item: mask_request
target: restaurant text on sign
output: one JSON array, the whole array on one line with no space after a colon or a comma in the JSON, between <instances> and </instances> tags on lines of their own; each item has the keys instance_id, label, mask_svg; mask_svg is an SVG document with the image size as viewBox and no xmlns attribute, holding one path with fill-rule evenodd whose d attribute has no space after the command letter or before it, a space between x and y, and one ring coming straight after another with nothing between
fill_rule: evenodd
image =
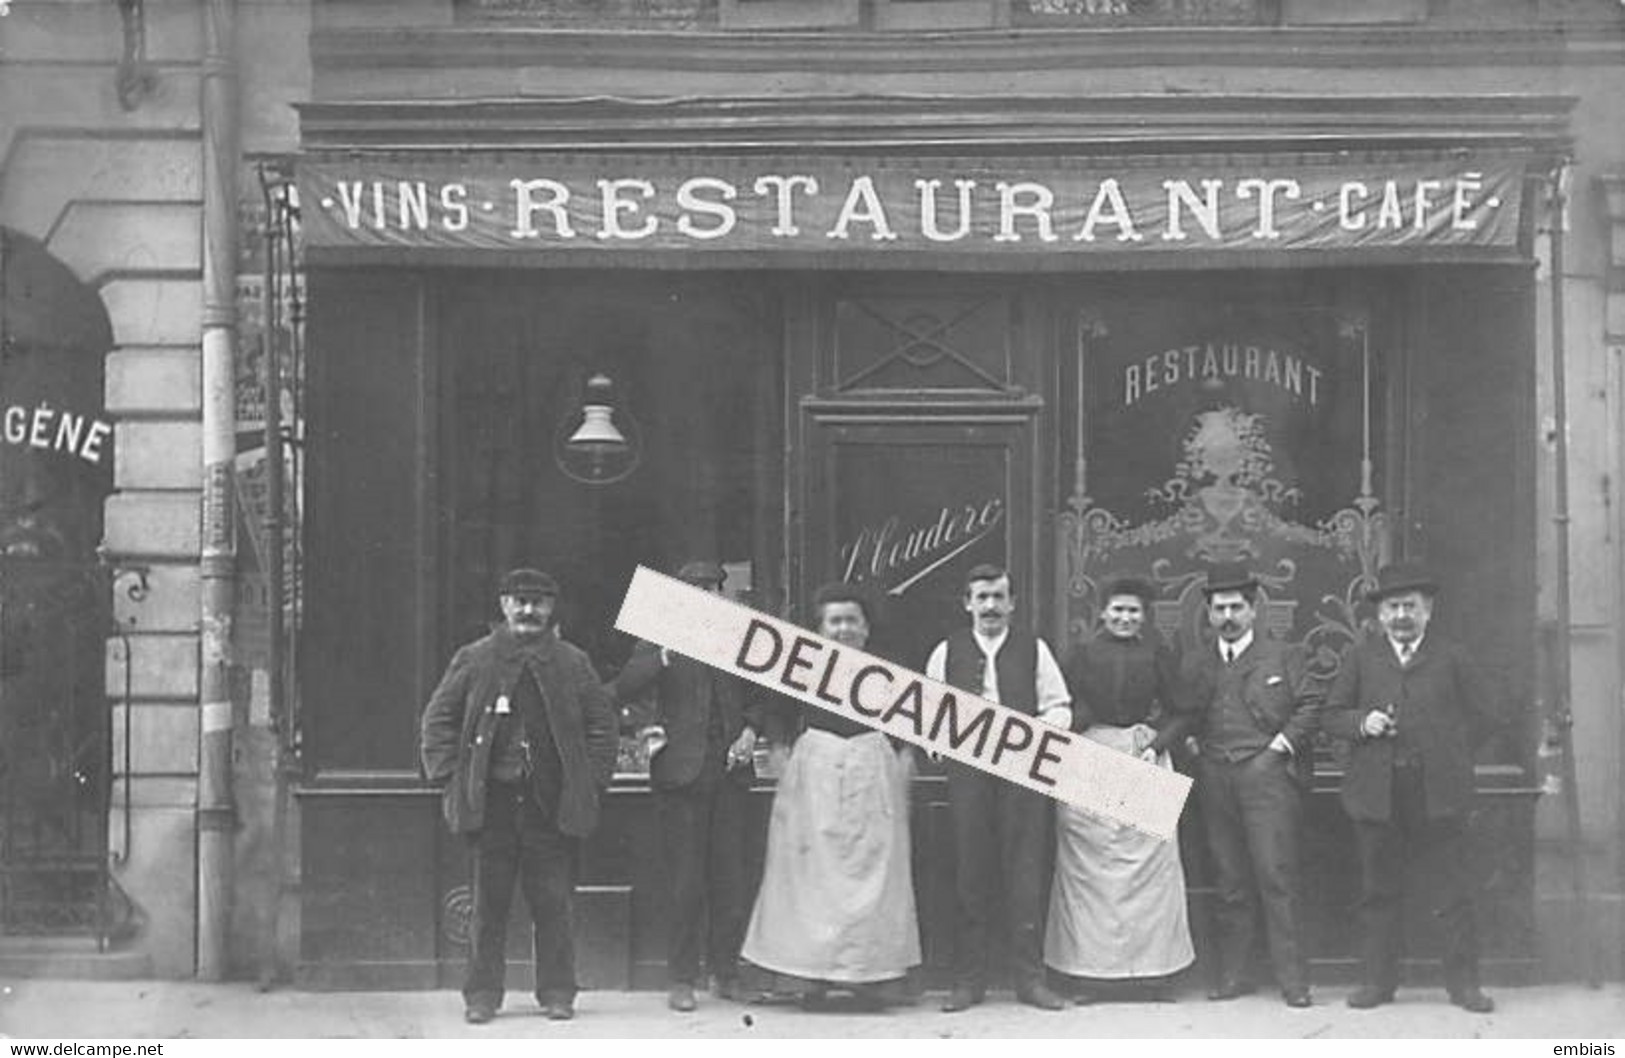
<instances>
[{"instance_id":1,"label":"restaurant text on sign","mask_svg":"<svg viewBox=\"0 0 1625 1058\"><path fill-rule=\"evenodd\" d=\"M1507 246L1515 240L1519 198L1516 168L1469 159L1319 164L1258 161L1218 165L1166 160L1115 167L1111 161L914 162L864 158L762 159L728 156L675 160L650 156L504 157L485 162L391 157L312 160L301 165L302 199L313 204L308 235L314 245L593 249L791 250L884 252L973 249L1015 253L1241 249L1302 249L1414 245Z\"/></svg>"},{"instance_id":2,"label":"restaurant text on sign","mask_svg":"<svg viewBox=\"0 0 1625 1058\"><path fill-rule=\"evenodd\" d=\"M912 744L1162 839L1173 837L1191 780L1106 748L1016 710L1005 707L676 580L641 567L635 573L615 625L618 629L798 700L837 713Z\"/></svg>"}]
</instances>

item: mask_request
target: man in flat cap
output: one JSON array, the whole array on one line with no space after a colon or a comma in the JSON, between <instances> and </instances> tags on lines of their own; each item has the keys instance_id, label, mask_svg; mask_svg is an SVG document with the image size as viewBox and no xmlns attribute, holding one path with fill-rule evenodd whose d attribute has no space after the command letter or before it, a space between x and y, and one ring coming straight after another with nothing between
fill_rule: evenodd
<instances>
[{"instance_id":1,"label":"man in flat cap","mask_svg":"<svg viewBox=\"0 0 1625 1058\"><path fill-rule=\"evenodd\" d=\"M1219 983L1209 994L1210 1000L1230 1000L1253 990L1247 974L1258 931L1258 904L1262 904L1266 939L1277 983L1288 1006L1308 1007L1311 997L1301 935L1302 905L1299 852L1304 790L1312 770L1311 745L1324 695L1308 674L1302 652L1256 632L1260 584L1243 565L1227 563L1210 568L1203 591L1215 642L1185 656L1180 679L1193 711L1200 750L1197 786L1218 888Z\"/></svg>"},{"instance_id":2,"label":"man in flat cap","mask_svg":"<svg viewBox=\"0 0 1625 1058\"><path fill-rule=\"evenodd\" d=\"M618 703L630 702L654 690L653 710L640 732L650 746L650 777L656 803L671 894L668 953L669 1007L681 1013L696 1009L695 988L700 985L702 948L717 997L740 1000L739 955L750 906L743 844L756 739L760 723L759 709L746 703L742 685L732 677L651 643L641 641L611 686ZM679 570L680 579L708 591L720 592L726 575L713 561L692 561Z\"/></svg>"},{"instance_id":3,"label":"man in flat cap","mask_svg":"<svg viewBox=\"0 0 1625 1058\"><path fill-rule=\"evenodd\" d=\"M531 569L514 569L502 577L498 599L503 619L489 634L457 651L423 713L421 728L422 764L429 780L444 784L443 810L451 830L468 838L472 863L473 914L467 975L464 983L465 1020L476 1025L491 1021L503 1002L507 924L516 875L531 913L537 1000L550 1020L573 1018L576 986L572 932L572 902L581 840L598 825L600 794L613 775L617 746L615 716L587 654L562 639L553 627L559 587L550 575Z\"/></svg>"},{"instance_id":4,"label":"man in flat cap","mask_svg":"<svg viewBox=\"0 0 1625 1058\"><path fill-rule=\"evenodd\" d=\"M1473 1013L1489 1013L1495 1004L1479 987L1478 949L1466 824L1474 796L1473 747L1495 724L1495 711L1479 669L1462 648L1429 631L1438 585L1418 563L1398 563L1381 569L1367 599L1374 603L1381 632L1349 647L1327 699L1325 730L1351 746L1341 790L1342 803L1353 824L1360 869L1359 922L1363 963L1363 985L1348 998L1348 1006L1363 1010L1392 1001L1397 985L1407 864L1416 869L1415 881L1427 890L1427 905L1442 922L1444 976L1451 1002Z\"/></svg>"}]
</instances>

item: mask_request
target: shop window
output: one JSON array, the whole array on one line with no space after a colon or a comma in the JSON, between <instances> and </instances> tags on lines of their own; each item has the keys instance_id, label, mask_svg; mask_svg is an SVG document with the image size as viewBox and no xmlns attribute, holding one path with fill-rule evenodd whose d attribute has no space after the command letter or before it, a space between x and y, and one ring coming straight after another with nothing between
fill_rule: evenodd
<instances>
[{"instance_id":1,"label":"shop window","mask_svg":"<svg viewBox=\"0 0 1625 1058\"><path fill-rule=\"evenodd\" d=\"M1055 28L1126 25L1231 24L1271 24L1276 21L1278 0L1012 0L1011 22L1018 26L1047 26Z\"/></svg>"},{"instance_id":2,"label":"shop window","mask_svg":"<svg viewBox=\"0 0 1625 1058\"><path fill-rule=\"evenodd\" d=\"M994 27L1009 24L1009 0L875 0L874 16L875 28L883 30L934 30Z\"/></svg>"},{"instance_id":3,"label":"shop window","mask_svg":"<svg viewBox=\"0 0 1625 1058\"><path fill-rule=\"evenodd\" d=\"M1344 0L1281 0L1282 7L1281 18L1282 24L1290 26L1419 23L1428 19L1428 0L1362 0L1356 4Z\"/></svg>"},{"instance_id":4,"label":"shop window","mask_svg":"<svg viewBox=\"0 0 1625 1058\"><path fill-rule=\"evenodd\" d=\"M455 0L455 17L460 22L510 22L562 28L591 29L665 29L688 30L715 27L717 0Z\"/></svg>"},{"instance_id":5,"label":"shop window","mask_svg":"<svg viewBox=\"0 0 1625 1058\"><path fill-rule=\"evenodd\" d=\"M443 403L444 549L448 562L444 653L480 634L494 617L493 587L504 569L523 564L548 570L562 585L560 632L589 653L606 678L623 664L634 642L612 627L632 574L639 564L670 573L694 558L720 562L728 573L725 591L741 602L771 608L775 594L777 525L777 403L772 397L779 348L774 310L735 279L672 281L555 275L448 277L440 288L438 342ZM637 448L636 459L617 480L596 483L560 454L560 444L582 425L584 402L601 400L588 381L610 379L609 414L598 422L621 433ZM622 770L643 770L632 740L626 740Z\"/></svg>"},{"instance_id":6,"label":"shop window","mask_svg":"<svg viewBox=\"0 0 1625 1058\"><path fill-rule=\"evenodd\" d=\"M1099 587L1106 576L1126 572L1148 577L1161 592L1152 612L1160 632L1183 649L1191 649L1207 634L1200 604L1202 576L1209 563L1244 562L1263 582L1261 622L1270 634L1309 647L1317 670L1329 677L1343 648L1364 633L1364 592L1390 548L1390 517L1385 499L1383 338L1359 304L1272 293L1224 298L1114 297L1080 310L1075 320L1076 363L1070 366L1078 411L1063 464L1070 472L1070 496L1062 522L1067 621L1072 638L1087 638L1100 609Z\"/></svg>"},{"instance_id":7,"label":"shop window","mask_svg":"<svg viewBox=\"0 0 1625 1058\"><path fill-rule=\"evenodd\" d=\"M726 29L798 29L855 28L860 25L861 7L859 0L719 0L719 17L721 26Z\"/></svg>"}]
</instances>

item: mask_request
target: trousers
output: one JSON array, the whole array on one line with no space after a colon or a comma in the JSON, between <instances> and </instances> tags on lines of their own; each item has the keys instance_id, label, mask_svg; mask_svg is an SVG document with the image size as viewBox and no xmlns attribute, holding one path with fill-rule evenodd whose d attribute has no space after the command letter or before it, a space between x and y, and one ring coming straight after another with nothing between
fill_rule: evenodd
<instances>
[{"instance_id":1,"label":"trousers","mask_svg":"<svg viewBox=\"0 0 1625 1058\"><path fill-rule=\"evenodd\" d=\"M1354 821L1354 830L1362 884L1357 910L1360 925L1364 983L1386 991L1398 985L1398 967L1404 931L1403 908L1408 872L1425 894L1427 911L1441 921L1444 978L1451 993L1475 989L1479 984L1479 951L1470 858L1464 819L1458 816L1428 819L1421 767L1394 768L1391 818L1385 822Z\"/></svg>"},{"instance_id":2,"label":"trousers","mask_svg":"<svg viewBox=\"0 0 1625 1058\"><path fill-rule=\"evenodd\" d=\"M1054 825L1050 798L956 762L946 762L950 810L955 839L956 903L954 985L976 991L986 989L990 930L996 923L1008 929L1011 976L1016 989L1024 990L1044 982L1042 955L1048 842ZM1002 889L1004 916L998 915L996 899Z\"/></svg>"},{"instance_id":3,"label":"trousers","mask_svg":"<svg viewBox=\"0 0 1625 1058\"><path fill-rule=\"evenodd\" d=\"M694 782L676 788L656 790L657 813L662 830L666 865L671 886L670 931L668 935L668 971L672 984L700 985L702 949L710 972L721 981L736 978L748 911L743 836L749 791L716 768L707 767Z\"/></svg>"},{"instance_id":4,"label":"trousers","mask_svg":"<svg viewBox=\"0 0 1625 1058\"><path fill-rule=\"evenodd\" d=\"M1204 755L1200 763L1198 791L1216 876L1220 979L1227 984L1245 981L1258 933L1260 904L1271 961L1278 984L1284 990L1308 987L1308 973L1301 935L1302 911L1299 839L1302 815L1302 791L1289 773L1286 755L1267 749L1235 762Z\"/></svg>"},{"instance_id":5,"label":"trousers","mask_svg":"<svg viewBox=\"0 0 1625 1058\"><path fill-rule=\"evenodd\" d=\"M577 990L574 965L572 897L579 863L579 841L558 831L556 814L543 811L529 781L488 783L484 828L470 836L474 909L469 959L463 994L467 1003L482 1002L500 1005L505 988L507 927L516 881L522 889L530 913L537 999L573 1000Z\"/></svg>"}]
</instances>

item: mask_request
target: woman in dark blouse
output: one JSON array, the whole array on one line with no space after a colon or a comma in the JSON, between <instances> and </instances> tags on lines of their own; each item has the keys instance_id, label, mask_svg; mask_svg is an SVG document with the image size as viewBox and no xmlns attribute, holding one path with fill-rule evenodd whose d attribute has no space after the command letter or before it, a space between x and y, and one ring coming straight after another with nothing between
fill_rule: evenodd
<instances>
[{"instance_id":1,"label":"woman in dark blouse","mask_svg":"<svg viewBox=\"0 0 1625 1058\"><path fill-rule=\"evenodd\" d=\"M1045 964L1079 981L1078 1001L1089 1002L1106 988L1122 998L1167 998L1166 978L1194 961L1177 842L1159 840L1061 803L1057 807L1057 856L1045 941ZM1177 664L1155 629L1145 625L1156 591L1144 579L1120 578L1105 585L1101 632L1072 652L1063 668L1072 698L1073 729L1093 741L1160 767L1173 768L1167 751L1187 734L1186 714L1178 707Z\"/></svg>"}]
</instances>

